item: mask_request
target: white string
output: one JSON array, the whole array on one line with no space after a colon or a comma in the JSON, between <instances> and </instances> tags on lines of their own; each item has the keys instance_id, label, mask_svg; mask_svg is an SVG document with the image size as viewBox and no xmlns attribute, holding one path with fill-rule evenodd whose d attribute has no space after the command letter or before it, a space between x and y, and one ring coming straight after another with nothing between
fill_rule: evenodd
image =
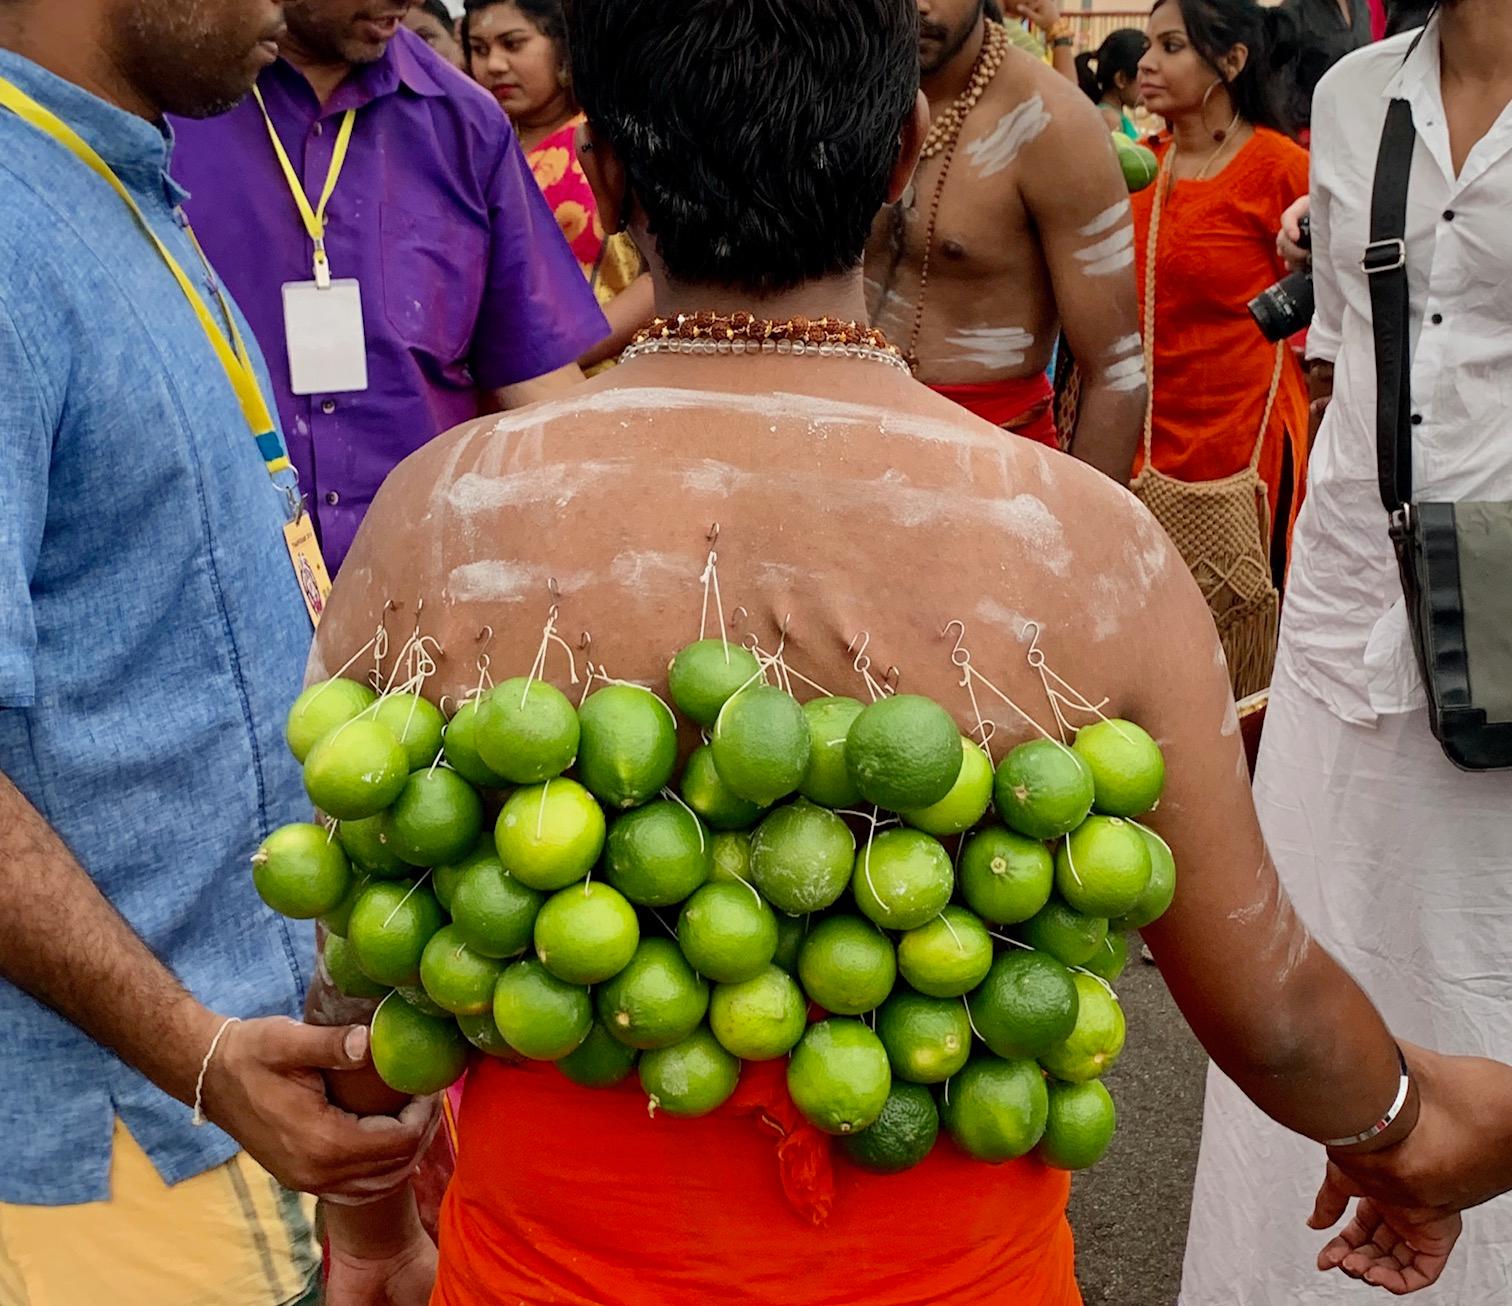
<instances>
[{"instance_id":1,"label":"white string","mask_svg":"<svg viewBox=\"0 0 1512 1306\"><path fill-rule=\"evenodd\" d=\"M212 1060L224 1036L231 1026L242 1021L240 1017L232 1016L225 1019L214 1036L204 1057L196 1082L191 1122L194 1127L204 1126L208 1122L203 1111L202 1097L205 1079Z\"/></svg>"},{"instance_id":2,"label":"white string","mask_svg":"<svg viewBox=\"0 0 1512 1306\"><path fill-rule=\"evenodd\" d=\"M861 676L873 703L886 696L885 692L872 676L870 670L872 662L866 651L871 639L869 632L862 631L850 641L846 649L847 653L854 652L853 669Z\"/></svg>"},{"instance_id":3,"label":"white string","mask_svg":"<svg viewBox=\"0 0 1512 1306\"><path fill-rule=\"evenodd\" d=\"M706 637L711 590L714 599L719 628L719 636L723 649L726 666L730 664L730 654L717 570L717 553L712 547L708 553L706 563L700 578L703 588L703 596L699 637L701 641ZM717 539L717 522L713 534Z\"/></svg>"},{"instance_id":4,"label":"white string","mask_svg":"<svg viewBox=\"0 0 1512 1306\"><path fill-rule=\"evenodd\" d=\"M700 842L700 851L701 855L705 852L706 846L703 823L697 814L681 796L668 786L664 786L660 792L663 798L674 802L685 810L694 819Z\"/></svg>"},{"instance_id":5,"label":"white string","mask_svg":"<svg viewBox=\"0 0 1512 1306\"><path fill-rule=\"evenodd\" d=\"M395 906L386 918L383 924L383 928L387 928L398 912L419 889L431 875L431 870L426 870L415 882L411 888Z\"/></svg>"}]
</instances>

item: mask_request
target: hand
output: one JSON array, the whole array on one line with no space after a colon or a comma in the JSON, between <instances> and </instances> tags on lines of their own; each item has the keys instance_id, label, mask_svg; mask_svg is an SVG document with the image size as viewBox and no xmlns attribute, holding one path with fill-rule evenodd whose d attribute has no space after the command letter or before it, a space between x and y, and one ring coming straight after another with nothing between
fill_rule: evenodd
<instances>
[{"instance_id":1,"label":"hand","mask_svg":"<svg viewBox=\"0 0 1512 1306\"><path fill-rule=\"evenodd\" d=\"M1016 0L1011 6L1013 12L1030 21L1042 32L1048 32L1061 20L1061 10L1056 0Z\"/></svg>"},{"instance_id":2,"label":"hand","mask_svg":"<svg viewBox=\"0 0 1512 1306\"><path fill-rule=\"evenodd\" d=\"M1397 1295L1405 1295L1437 1282L1462 1231L1462 1218L1456 1213L1447 1215L1389 1207L1366 1198L1358 1203L1353 1220L1321 1251L1317 1263L1319 1271L1335 1270ZM1343 1173L1330 1163L1309 1226L1316 1229L1332 1227L1343 1215L1355 1190Z\"/></svg>"},{"instance_id":3,"label":"hand","mask_svg":"<svg viewBox=\"0 0 1512 1306\"><path fill-rule=\"evenodd\" d=\"M1292 272L1301 270L1309 264L1310 251L1302 247L1301 221L1310 214L1310 196L1303 196L1292 204L1282 215L1281 228L1277 238L1277 248L1279 254Z\"/></svg>"},{"instance_id":4,"label":"hand","mask_svg":"<svg viewBox=\"0 0 1512 1306\"><path fill-rule=\"evenodd\" d=\"M206 1116L237 1140L253 1158L286 1187L343 1200L366 1202L403 1185L429 1140L439 1119L438 1098L413 1099L397 1116L358 1117L335 1107L328 1099L322 1070L352 1070L368 1064L368 1030L363 1026L319 1027L283 1018L264 1018L231 1025L227 1030L205 1076L202 1100Z\"/></svg>"},{"instance_id":5,"label":"hand","mask_svg":"<svg viewBox=\"0 0 1512 1306\"><path fill-rule=\"evenodd\" d=\"M332 1245L324 1300L327 1306L428 1306L436 1278L437 1249L422 1229L418 1229L407 1245L384 1258L366 1259Z\"/></svg>"}]
</instances>

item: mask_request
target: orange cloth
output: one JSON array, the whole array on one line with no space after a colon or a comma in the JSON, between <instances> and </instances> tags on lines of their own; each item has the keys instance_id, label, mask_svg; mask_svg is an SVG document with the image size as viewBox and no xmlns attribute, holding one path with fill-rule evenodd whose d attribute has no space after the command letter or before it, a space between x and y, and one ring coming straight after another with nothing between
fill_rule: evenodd
<instances>
[{"instance_id":1,"label":"orange cloth","mask_svg":"<svg viewBox=\"0 0 1512 1306\"><path fill-rule=\"evenodd\" d=\"M931 389L998 427L1056 449L1062 448L1055 423L1053 385L1043 372L1030 376L977 384L934 384Z\"/></svg>"},{"instance_id":2,"label":"orange cloth","mask_svg":"<svg viewBox=\"0 0 1512 1306\"><path fill-rule=\"evenodd\" d=\"M944 1140L922 1165L900 1176L878 1177L856 1169L833 1151L829 1138L801 1124L784 1088L784 1061L745 1066L738 1095L714 1114L696 1121L650 1116L634 1077L614 1089L582 1090L549 1066L516 1067L485 1060L469 1074L462 1115L458 1167L441 1212L441 1265L431 1306L670 1306L927 1306L1079 1306L1071 1233L1065 1217L1070 1177L1029 1159L992 1167L969 1159Z\"/></svg>"},{"instance_id":3,"label":"orange cloth","mask_svg":"<svg viewBox=\"0 0 1512 1306\"><path fill-rule=\"evenodd\" d=\"M1252 455L1275 363L1275 347L1263 337L1247 310L1248 301L1287 274L1275 248L1282 212L1308 189L1308 153L1280 133L1261 127L1217 177L1204 181L1178 180L1164 202L1159 230L1155 313L1153 462L1159 471L1186 481L1218 480L1244 469ZM1268 488L1274 523L1281 490L1285 448L1291 448L1288 522L1278 524L1288 533L1303 497L1308 431L1308 393L1303 370L1289 348L1284 358L1281 382L1258 469ZM1136 229L1136 265L1142 305L1146 278L1146 250L1155 187L1133 195ZM1163 159L1168 137L1155 146Z\"/></svg>"}]
</instances>

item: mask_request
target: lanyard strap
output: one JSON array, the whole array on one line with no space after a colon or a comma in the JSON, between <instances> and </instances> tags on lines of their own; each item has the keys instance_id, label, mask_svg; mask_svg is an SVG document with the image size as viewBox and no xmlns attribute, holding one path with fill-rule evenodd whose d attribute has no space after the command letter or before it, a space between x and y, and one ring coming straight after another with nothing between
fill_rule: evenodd
<instances>
[{"instance_id":1,"label":"lanyard strap","mask_svg":"<svg viewBox=\"0 0 1512 1306\"><path fill-rule=\"evenodd\" d=\"M318 287L329 288L331 278L325 244L326 210L337 184L346 160L355 121L356 109L347 109L343 115L327 174L318 203L312 208L309 198L273 123L259 88L254 85L253 92L263 116L270 140L304 226L314 246L314 274Z\"/></svg>"},{"instance_id":2,"label":"lanyard strap","mask_svg":"<svg viewBox=\"0 0 1512 1306\"><path fill-rule=\"evenodd\" d=\"M4 78L0 76L0 105L16 114L21 119L65 147L113 189L133 215L161 257L195 314L232 387L271 477L291 469L278 428L264 399L251 358L229 305L217 289L230 338L220 330L204 300L178 262L148 222L139 205L106 162L71 127Z\"/></svg>"}]
</instances>

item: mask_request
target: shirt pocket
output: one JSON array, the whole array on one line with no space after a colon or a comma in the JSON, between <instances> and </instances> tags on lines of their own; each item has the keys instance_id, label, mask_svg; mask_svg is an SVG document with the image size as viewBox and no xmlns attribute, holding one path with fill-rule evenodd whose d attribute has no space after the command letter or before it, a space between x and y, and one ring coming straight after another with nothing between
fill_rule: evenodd
<instances>
[{"instance_id":1,"label":"shirt pocket","mask_svg":"<svg viewBox=\"0 0 1512 1306\"><path fill-rule=\"evenodd\" d=\"M430 357L442 368L466 361L482 302L487 270L487 232L458 221L455 213L434 212L386 202L381 205L383 305L389 326L412 351Z\"/></svg>"}]
</instances>

